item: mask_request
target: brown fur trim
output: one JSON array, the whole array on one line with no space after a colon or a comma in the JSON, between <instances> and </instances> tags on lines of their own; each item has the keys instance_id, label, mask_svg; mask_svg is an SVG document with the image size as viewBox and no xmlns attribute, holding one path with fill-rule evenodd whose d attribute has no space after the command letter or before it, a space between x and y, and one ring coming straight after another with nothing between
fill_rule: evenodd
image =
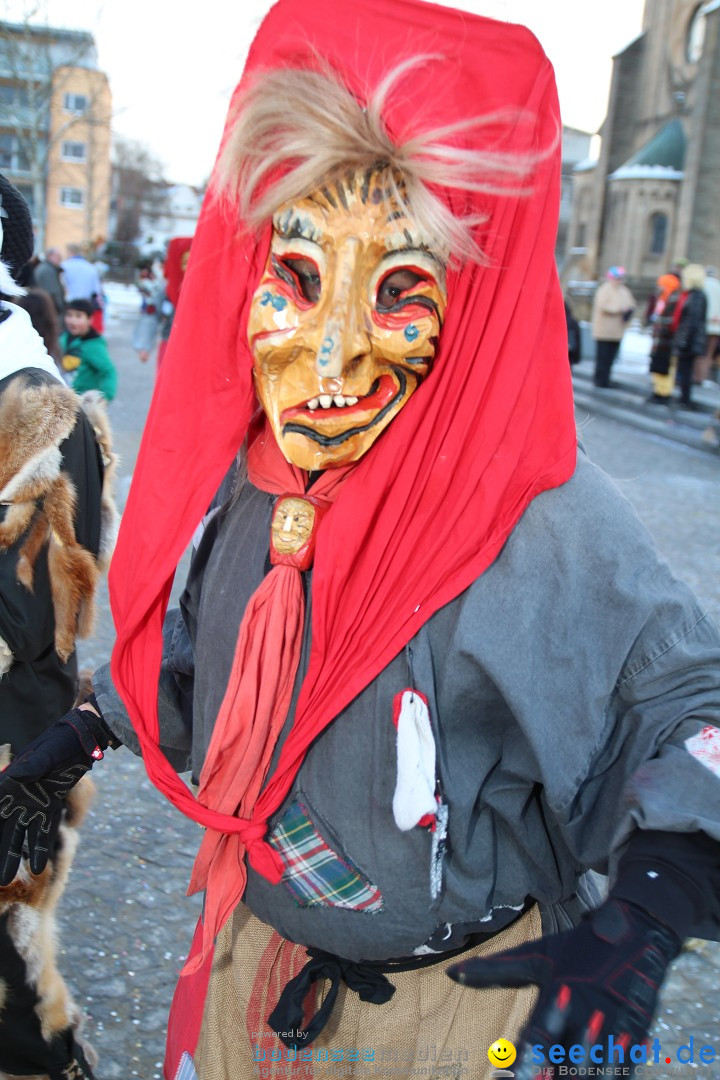
<instances>
[{"instance_id":1,"label":"brown fur trim","mask_svg":"<svg viewBox=\"0 0 720 1080\"><path fill-rule=\"evenodd\" d=\"M34 584L34 566L38 555L49 539L50 530L47 518L43 511L38 511L27 539L20 549L16 571L17 579L32 592Z\"/></svg>"},{"instance_id":2,"label":"brown fur trim","mask_svg":"<svg viewBox=\"0 0 720 1080\"><path fill-rule=\"evenodd\" d=\"M0 498L8 499L5 489L20 477L25 500L39 497L52 474L52 452L71 432L76 422L79 400L69 388L59 383L37 386L28 385L20 375L6 389L0 401Z\"/></svg>"},{"instance_id":3,"label":"brown fur trim","mask_svg":"<svg viewBox=\"0 0 720 1080\"><path fill-rule=\"evenodd\" d=\"M65 887L78 842L77 826L83 819L96 789L90 777L85 775L70 793L66 804L67 813L60 828L60 845L56 856L40 876L31 875L24 860L21 875L26 891L23 895L13 889L18 879L9 886L0 889L0 911L8 911L8 930L17 951L26 963L29 984L34 987L39 999L36 1009L43 1037L48 1041L56 1034L70 1027L77 1029L83 1016L72 998L57 968L56 955L57 931L55 917L55 909ZM98 1059L92 1047L83 1045L91 1065Z\"/></svg>"},{"instance_id":4,"label":"brown fur trim","mask_svg":"<svg viewBox=\"0 0 720 1080\"><path fill-rule=\"evenodd\" d=\"M11 546L22 536L29 526L36 509L34 501L11 503L6 513L5 519L0 525L0 548Z\"/></svg>"},{"instance_id":5,"label":"brown fur trim","mask_svg":"<svg viewBox=\"0 0 720 1080\"><path fill-rule=\"evenodd\" d=\"M113 450L112 432L107 413L107 402L98 390L89 390L82 394L80 399L82 408L91 424L100 450L105 471L102 494L102 510L101 541L98 562L102 573L107 572L117 537L119 525L119 516L114 499L114 487L119 458Z\"/></svg>"},{"instance_id":6,"label":"brown fur trim","mask_svg":"<svg viewBox=\"0 0 720 1080\"><path fill-rule=\"evenodd\" d=\"M84 637L91 633L94 620L94 593L99 574L96 558L75 540L73 520L75 493L69 479L62 474L45 497L44 507L51 533L48 549L48 565L55 617L55 639L56 651L65 662L74 651L76 636Z\"/></svg>"}]
</instances>

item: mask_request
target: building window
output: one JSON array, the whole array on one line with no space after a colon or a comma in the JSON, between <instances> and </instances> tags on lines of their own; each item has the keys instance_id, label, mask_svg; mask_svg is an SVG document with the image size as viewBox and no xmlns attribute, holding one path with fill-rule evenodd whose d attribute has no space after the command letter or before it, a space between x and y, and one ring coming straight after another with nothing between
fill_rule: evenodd
<instances>
[{"instance_id":1,"label":"building window","mask_svg":"<svg viewBox=\"0 0 720 1080\"><path fill-rule=\"evenodd\" d=\"M63 161L82 162L86 161L86 145L84 142L72 141L66 141L62 142L61 157Z\"/></svg>"},{"instance_id":2,"label":"building window","mask_svg":"<svg viewBox=\"0 0 720 1080\"><path fill-rule=\"evenodd\" d=\"M663 213L657 212L650 217L650 240L649 251L651 255L661 255L665 252L667 240L668 220L667 215Z\"/></svg>"},{"instance_id":3,"label":"building window","mask_svg":"<svg viewBox=\"0 0 720 1080\"><path fill-rule=\"evenodd\" d=\"M63 206L75 208L82 208L84 204L84 193L83 189L74 187L61 187L60 192L60 201Z\"/></svg>"},{"instance_id":4,"label":"building window","mask_svg":"<svg viewBox=\"0 0 720 1080\"><path fill-rule=\"evenodd\" d=\"M581 222L576 226L575 247L584 248L586 245L586 223Z\"/></svg>"},{"instance_id":5,"label":"building window","mask_svg":"<svg viewBox=\"0 0 720 1080\"><path fill-rule=\"evenodd\" d=\"M29 171L29 163L26 155L20 147L18 140L14 135L8 133L4 133L0 135L0 168L6 169L12 171Z\"/></svg>"},{"instance_id":6,"label":"building window","mask_svg":"<svg viewBox=\"0 0 720 1080\"><path fill-rule=\"evenodd\" d=\"M29 103L28 90L22 87L3 84L0 87L0 104L6 106L14 106L27 107Z\"/></svg>"},{"instance_id":7,"label":"building window","mask_svg":"<svg viewBox=\"0 0 720 1080\"><path fill-rule=\"evenodd\" d=\"M88 105L88 101L85 95L68 92L63 95L63 110L78 114L83 114L87 109Z\"/></svg>"}]
</instances>

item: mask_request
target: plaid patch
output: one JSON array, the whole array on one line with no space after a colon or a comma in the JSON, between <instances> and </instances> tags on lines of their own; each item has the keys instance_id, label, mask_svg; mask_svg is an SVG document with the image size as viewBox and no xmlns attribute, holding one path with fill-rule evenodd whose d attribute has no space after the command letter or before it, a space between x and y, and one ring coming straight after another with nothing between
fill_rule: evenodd
<instances>
[{"instance_id":1,"label":"plaid patch","mask_svg":"<svg viewBox=\"0 0 720 1080\"><path fill-rule=\"evenodd\" d=\"M269 837L269 841L279 853L285 866L283 880L299 906L329 906L374 913L382 910L384 905L380 891L353 865L333 852L316 830L306 808L295 799Z\"/></svg>"}]
</instances>

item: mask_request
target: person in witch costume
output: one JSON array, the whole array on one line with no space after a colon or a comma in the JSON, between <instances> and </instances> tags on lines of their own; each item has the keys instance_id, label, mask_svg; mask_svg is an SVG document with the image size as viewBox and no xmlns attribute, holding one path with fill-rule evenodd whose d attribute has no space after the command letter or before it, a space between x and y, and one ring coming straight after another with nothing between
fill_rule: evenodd
<instances>
[{"instance_id":1,"label":"person in witch costume","mask_svg":"<svg viewBox=\"0 0 720 1080\"><path fill-rule=\"evenodd\" d=\"M110 576L118 639L110 668L96 672L94 696L57 725L94 731L98 755L117 738L142 755L151 778L181 810L206 828L189 887L205 891L205 909L172 1005L165 1070L167 1078L326 1075L341 1060L388 1071L422 1066L479 1079L490 1075L486 1049L499 1037L536 1044L615 1040L634 1048L647 1034L663 974L688 934L717 936L720 820L720 638L688 589L671 575L628 503L577 447L562 295L553 263L560 176L560 122L552 67L528 30L412 0L279 0L260 27L232 105L223 145L195 238L172 336L156 389ZM58 782L50 736L26 758L23 791ZM200 519L204 524L179 609L166 611L174 569ZM0 787L19 829L27 806L10 769ZM612 875L604 902L586 875L589 869ZM522 1051L515 1074L528 1075L531 1055ZM76 769L92 766L92 754L77 750ZM190 769L197 796L176 774Z\"/></svg>"}]
</instances>

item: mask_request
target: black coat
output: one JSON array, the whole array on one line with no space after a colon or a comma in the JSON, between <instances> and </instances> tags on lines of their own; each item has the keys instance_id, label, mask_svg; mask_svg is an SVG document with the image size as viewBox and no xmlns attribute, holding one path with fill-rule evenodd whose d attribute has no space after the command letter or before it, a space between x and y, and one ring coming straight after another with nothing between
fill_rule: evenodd
<instances>
[{"instance_id":1,"label":"black coat","mask_svg":"<svg viewBox=\"0 0 720 1080\"><path fill-rule=\"evenodd\" d=\"M704 355L707 345L706 326L707 301L703 291L699 289L690 289L681 299L683 303L679 323L672 342L672 351L680 356L693 357Z\"/></svg>"},{"instance_id":2,"label":"black coat","mask_svg":"<svg viewBox=\"0 0 720 1080\"><path fill-rule=\"evenodd\" d=\"M34 586L32 592L16 580L19 551L26 539L25 534L14 544L0 551L0 635L13 654L13 664L0 680L0 744L10 743L14 754L21 752L25 746L72 707L75 695L76 659L74 654L64 664L54 649L55 625L46 550L40 552L34 565ZM77 421L69 436L59 446L63 472L69 476L77 494L75 534L79 543L95 555L99 552L101 531L101 493L104 469L92 427L80 408ZM54 384L53 377L38 369L26 369L20 373L28 385ZM17 376L12 375L0 382L0 396ZM0 504L0 520L4 520L8 507Z\"/></svg>"}]
</instances>

